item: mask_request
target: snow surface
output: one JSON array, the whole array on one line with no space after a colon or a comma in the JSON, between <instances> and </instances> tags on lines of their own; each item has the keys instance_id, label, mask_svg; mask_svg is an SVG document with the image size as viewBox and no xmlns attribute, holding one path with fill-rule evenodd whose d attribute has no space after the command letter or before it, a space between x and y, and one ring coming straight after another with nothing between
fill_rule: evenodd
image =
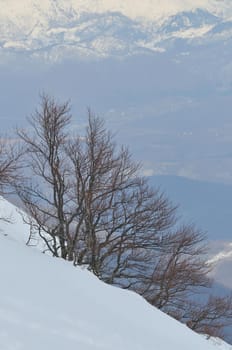
<instances>
[{"instance_id":1,"label":"snow surface","mask_svg":"<svg viewBox=\"0 0 232 350\"><path fill-rule=\"evenodd\" d=\"M215 338L210 340L212 344L214 344L218 349L218 350L222 349L220 350L231 350L232 348L232 346L226 343L219 338Z\"/></svg>"},{"instance_id":2,"label":"snow surface","mask_svg":"<svg viewBox=\"0 0 232 350\"><path fill-rule=\"evenodd\" d=\"M148 304L144 299L134 293L126 291L104 284L89 272L80 268L74 268L71 264L59 259L52 258L36 250L19 243L25 241L26 235L25 225L15 207L1 198L0 213L11 217L12 223L7 224L1 221L0 248L0 271L1 277L0 310L0 350L49 350L53 349L60 350L70 349L91 350L99 349L114 350L144 350L148 349L167 350L178 350L182 349L195 350L227 350L232 348L217 339L211 342L196 334L186 327Z\"/></svg>"}]
</instances>

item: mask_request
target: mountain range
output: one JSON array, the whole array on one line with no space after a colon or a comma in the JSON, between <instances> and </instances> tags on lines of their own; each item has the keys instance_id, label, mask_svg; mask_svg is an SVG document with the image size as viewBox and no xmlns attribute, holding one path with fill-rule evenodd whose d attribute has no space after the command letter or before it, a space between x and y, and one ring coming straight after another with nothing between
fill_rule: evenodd
<instances>
[{"instance_id":1,"label":"mountain range","mask_svg":"<svg viewBox=\"0 0 232 350\"><path fill-rule=\"evenodd\" d=\"M53 62L59 61L65 58L80 59L96 59L114 56L124 57L130 55L161 53L174 48L174 42L181 42L182 49L180 53L187 54L189 46L200 45L206 46L215 41L225 40L229 42L232 28L232 10L229 1L201 0L193 2L176 0L171 2L155 0L148 0L144 2L128 0L124 1L106 1L102 0L94 1L81 1L45 0L41 2L34 0L25 0L16 5L14 1L1 1L0 26L0 47L1 61L4 62L10 54L24 54L28 57Z\"/></svg>"}]
</instances>

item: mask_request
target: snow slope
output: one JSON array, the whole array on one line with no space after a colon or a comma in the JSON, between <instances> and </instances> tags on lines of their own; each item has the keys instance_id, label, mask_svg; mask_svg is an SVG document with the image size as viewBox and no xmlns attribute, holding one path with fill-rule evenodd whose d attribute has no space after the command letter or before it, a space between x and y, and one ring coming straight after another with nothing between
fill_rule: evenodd
<instances>
[{"instance_id":1,"label":"snow slope","mask_svg":"<svg viewBox=\"0 0 232 350\"><path fill-rule=\"evenodd\" d=\"M93 350L97 349L116 350L144 350L148 349L169 350L179 350L183 349L194 350L205 350L228 349L227 344L215 342L211 343L193 332L185 326L152 307L139 296L133 293L109 286L101 282L89 272L80 268L75 268L69 263L44 255L40 251L24 246L16 241L24 241L21 220L14 206L1 199L1 213L11 213L14 224L3 225L0 237L0 264L1 286L0 309L0 350L48 350L52 349L61 350L70 349Z\"/></svg>"}]
</instances>

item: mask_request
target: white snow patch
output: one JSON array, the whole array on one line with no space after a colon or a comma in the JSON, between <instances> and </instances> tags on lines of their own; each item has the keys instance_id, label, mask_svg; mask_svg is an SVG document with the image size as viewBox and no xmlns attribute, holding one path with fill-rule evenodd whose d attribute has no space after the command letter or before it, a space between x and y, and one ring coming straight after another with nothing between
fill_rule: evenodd
<instances>
[{"instance_id":1,"label":"white snow patch","mask_svg":"<svg viewBox=\"0 0 232 350\"><path fill-rule=\"evenodd\" d=\"M213 264L217 263L222 260L229 259L232 257L232 243L228 243L226 249L220 252L211 258L208 262L208 263Z\"/></svg>"}]
</instances>

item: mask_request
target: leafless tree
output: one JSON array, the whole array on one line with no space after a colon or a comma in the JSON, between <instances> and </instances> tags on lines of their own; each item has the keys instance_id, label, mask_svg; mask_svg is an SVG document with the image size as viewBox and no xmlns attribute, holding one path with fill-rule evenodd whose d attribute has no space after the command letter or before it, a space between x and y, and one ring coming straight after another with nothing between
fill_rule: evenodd
<instances>
[{"instance_id":1,"label":"leafless tree","mask_svg":"<svg viewBox=\"0 0 232 350\"><path fill-rule=\"evenodd\" d=\"M70 131L70 116L68 103L60 104L47 96L43 96L40 109L30 118L31 133L19 129L18 134L25 146L25 166L29 175L25 181L17 185L17 191L29 213L36 223L41 236L54 256L60 256L77 264L86 264L100 277L113 282L114 276L118 274L125 263L125 256L133 253L134 249L144 247L151 248L159 245L162 232L172 226L175 220L174 209L165 196L149 187L146 180L138 175L139 165L133 162L127 148L118 148L112 140L112 134L107 131L102 120L94 116L89 111L88 124L84 135L73 135Z\"/></svg>"},{"instance_id":2,"label":"leafless tree","mask_svg":"<svg viewBox=\"0 0 232 350\"><path fill-rule=\"evenodd\" d=\"M23 142L24 148L24 167L26 171L24 182L17 183L16 188L18 194L34 222L34 224L48 248L54 256L60 256L66 259L67 253L66 248L67 232L69 218L66 217L65 207L69 212L69 201L70 185L67 178L70 173L66 159L64 148L68 135L66 130L70 122L69 107L67 103L60 105L50 98L43 96L41 103L41 109L36 112L29 121L33 134L31 137L25 130L19 130L18 135Z\"/></svg>"}]
</instances>

